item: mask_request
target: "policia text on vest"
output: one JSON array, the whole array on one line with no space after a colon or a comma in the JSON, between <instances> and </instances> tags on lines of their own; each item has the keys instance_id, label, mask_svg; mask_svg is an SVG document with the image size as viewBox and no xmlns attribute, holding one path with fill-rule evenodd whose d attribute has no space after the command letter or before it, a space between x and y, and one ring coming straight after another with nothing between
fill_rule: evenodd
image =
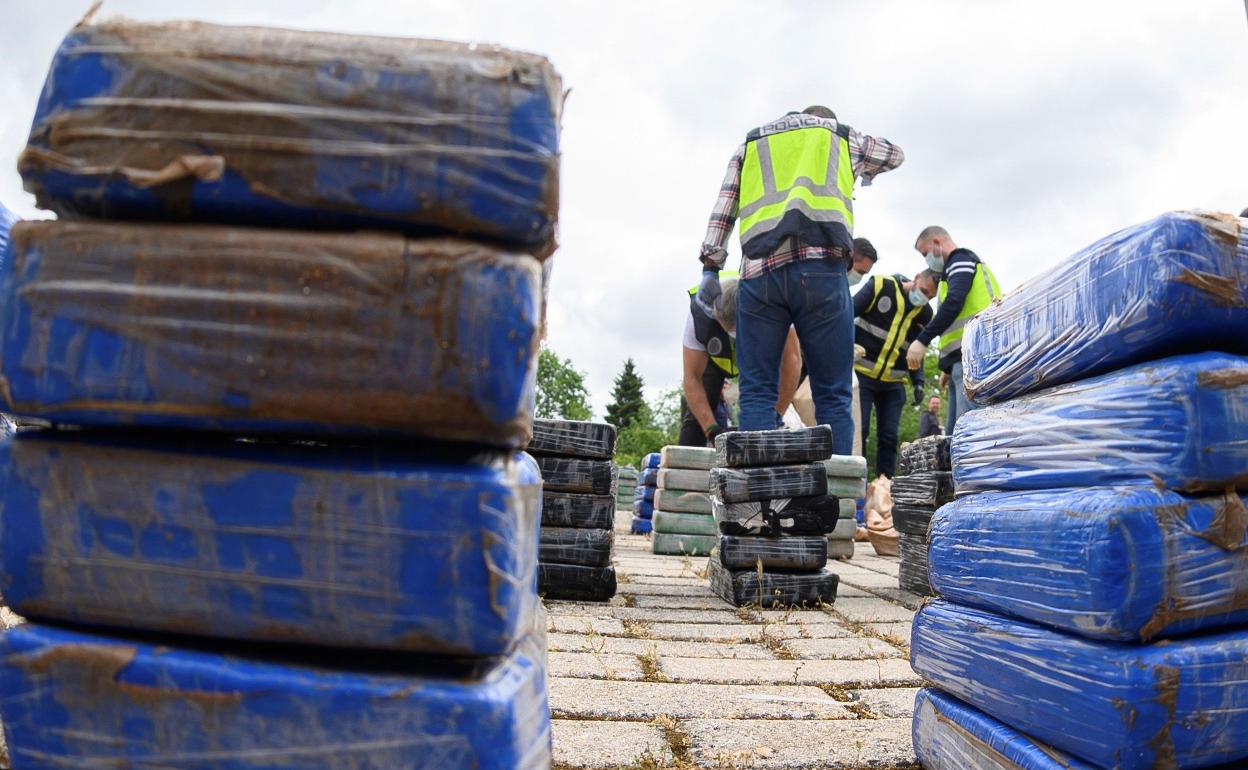
<instances>
[{"instance_id":1,"label":"policia text on vest","mask_svg":"<svg viewBox=\"0 0 1248 770\"><path fill-rule=\"evenodd\" d=\"M850 127L837 123L829 130L827 121L807 115L793 114L755 129L748 134L741 174L739 211L741 244L746 259L763 259L772 254L786 238L793 237L804 243L838 247L848 254L852 246L854 173L848 143Z\"/></svg>"}]
</instances>

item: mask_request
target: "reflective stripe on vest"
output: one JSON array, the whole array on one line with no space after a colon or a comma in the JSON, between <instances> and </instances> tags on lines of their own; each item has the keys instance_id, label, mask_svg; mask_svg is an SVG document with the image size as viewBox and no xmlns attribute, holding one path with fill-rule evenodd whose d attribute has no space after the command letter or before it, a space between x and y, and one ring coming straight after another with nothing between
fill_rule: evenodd
<instances>
[{"instance_id":1,"label":"reflective stripe on vest","mask_svg":"<svg viewBox=\"0 0 1248 770\"><path fill-rule=\"evenodd\" d=\"M992 272L983 262L978 262L971 289L961 311L950 326L939 338L940 354L944 357L960 350L965 326L970 319L989 306L1001 293L999 285ZM939 300L943 303L947 294L947 282L942 280L939 286L938 293Z\"/></svg>"},{"instance_id":2,"label":"reflective stripe on vest","mask_svg":"<svg viewBox=\"0 0 1248 770\"><path fill-rule=\"evenodd\" d=\"M821 124L784 130L783 124L766 130L777 130L747 141L741 176L738 213L742 248L748 252L750 242L778 227L788 212L797 211L812 223L841 225L849 233L853 228L852 198L854 178L848 140L826 125ZM792 116L795 125L801 122L797 116Z\"/></svg>"},{"instance_id":3,"label":"reflective stripe on vest","mask_svg":"<svg viewBox=\"0 0 1248 770\"><path fill-rule=\"evenodd\" d=\"M855 364L854 369L865 376L886 382L901 382L907 378L907 370L897 364L912 322L921 312L924 306L913 307L909 312L899 312L906 306L900 282L881 276L875 276L875 295L867 314L876 312L887 281L892 281L893 291L890 316L892 320L887 330L860 317L855 320L856 326L881 342L880 352L874 361L865 361Z\"/></svg>"},{"instance_id":4,"label":"reflective stripe on vest","mask_svg":"<svg viewBox=\"0 0 1248 770\"><path fill-rule=\"evenodd\" d=\"M735 343L724 329L723 336L727 342L727 351L722 349L712 354L710 342L713 335L709 335L707 340L699 340L707 349L708 357L714 365L730 377L737 377L739 373L736 360L735 349ZM694 286L688 290L691 300L691 311L694 315L696 335L700 312L705 317L700 307L694 302L699 286ZM739 273L735 271L721 270L718 275L721 281L728 278L739 278ZM708 318L709 322L722 330L722 326L713 318Z\"/></svg>"}]
</instances>

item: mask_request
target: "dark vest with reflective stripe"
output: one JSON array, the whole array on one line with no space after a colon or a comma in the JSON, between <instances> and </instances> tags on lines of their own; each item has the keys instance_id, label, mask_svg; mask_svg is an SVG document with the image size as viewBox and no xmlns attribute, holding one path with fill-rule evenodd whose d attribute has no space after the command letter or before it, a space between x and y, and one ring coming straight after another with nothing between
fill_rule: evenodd
<instances>
[{"instance_id":1,"label":"dark vest with reflective stripe","mask_svg":"<svg viewBox=\"0 0 1248 770\"><path fill-rule=\"evenodd\" d=\"M874 297L868 310L861 316L855 319L855 342L867 351L862 361L855 364L855 371L873 379L889 382L903 382L907 377L905 355L906 339L911 326L926 305L917 307L908 306L900 282L893 277L874 276Z\"/></svg>"},{"instance_id":2,"label":"dark vest with reflective stripe","mask_svg":"<svg viewBox=\"0 0 1248 770\"><path fill-rule=\"evenodd\" d=\"M690 291L690 304L696 340L704 346L712 364L728 377L736 377L738 373L734 342L731 337L717 321L706 313L696 301L696 287Z\"/></svg>"}]
</instances>

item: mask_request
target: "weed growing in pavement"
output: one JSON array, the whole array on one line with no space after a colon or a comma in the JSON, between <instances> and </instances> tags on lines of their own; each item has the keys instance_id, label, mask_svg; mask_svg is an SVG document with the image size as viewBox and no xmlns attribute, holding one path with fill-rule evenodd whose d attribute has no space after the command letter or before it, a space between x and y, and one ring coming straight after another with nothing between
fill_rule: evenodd
<instances>
[{"instance_id":1,"label":"weed growing in pavement","mask_svg":"<svg viewBox=\"0 0 1248 770\"><path fill-rule=\"evenodd\" d=\"M628 634L634 638L641 639L650 639L652 630L650 623L629 618L625 618L620 620Z\"/></svg>"},{"instance_id":2,"label":"weed growing in pavement","mask_svg":"<svg viewBox=\"0 0 1248 770\"><path fill-rule=\"evenodd\" d=\"M642 654L638 656L638 661L643 673L644 680L650 682L666 682L671 680L661 671L659 664L659 656L657 648L657 644L652 643Z\"/></svg>"}]
</instances>

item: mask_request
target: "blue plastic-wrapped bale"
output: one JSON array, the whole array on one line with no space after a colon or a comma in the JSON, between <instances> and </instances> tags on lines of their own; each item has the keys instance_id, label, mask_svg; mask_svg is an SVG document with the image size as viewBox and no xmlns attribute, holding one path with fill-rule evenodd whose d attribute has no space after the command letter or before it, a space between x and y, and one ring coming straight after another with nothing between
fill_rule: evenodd
<instances>
[{"instance_id":1,"label":"blue plastic-wrapped bale","mask_svg":"<svg viewBox=\"0 0 1248 770\"><path fill-rule=\"evenodd\" d=\"M649 486L637 486L634 491L634 500L641 500L652 503L654 502L657 492L657 487Z\"/></svg>"},{"instance_id":2,"label":"blue plastic-wrapped bale","mask_svg":"<svg viewBox=\"0 0 1248 770\"><path fill-rule=\"evenodd\" d=\"M636 500L633 505L633 510L635 517L647 520L651 520L655 509L653 503L643 500Z\"/></svg>"},{"instance_id":3,"label":"blue plastic-wrapped bale","mask_svg":"<svg viewBox=\"0 0 1248 770\"><path fill-rule=\"evenodd\" d=\"M391 433L514 447L523 446L530 437L540 328L541 266L530 257L509 255L465 240L414 241L386 234L338 235L206 226L169 226L60 222L21 222L14 227L10 256L0 280L0 367L6 411L61 422L109 426L136 425L250 432Z\"/></svg>"},{"instance_id":4,"label":"blue plastic-wrapped bale","mask_svg":"<svg viewBox=\"0 0 1248 770\"><path fill-rule=\"evenodd\" d=\"M539 770L550 767L550 725L543 651L532 636L508 656L468 672L446 662L423 663L412 656L362 657L354 659L355 672L337 667L351 659L340 652L298 656L286 649L281 662L201 649L89 634L28 624L0 635L0 711L14 768L156 767L189 770L340 770L344 768Z\"/></svg>"},{"instance_id":5,"label":"blue plastic-wrapped bale","mask_svg":"<svg viewBox=\"0 0 1248 770\"><path fill-rule=\"evenodd\" d=\"M951 601L1001 612L1088 637L1121 640L1146 639L1248 624L1248 514L1241 496L1187 497L1151 486L984 493L961 498L939 510L932 520L928 558L933 589Z\"/></svg>"},{"instance_id":6,"label":"blue plastic-wrapped bale","mask_svg":"<svg viewBox=\"0 0 1248 770\"><path fill-rule=\"evenodd\" d=\"M10 231L13 225L20 219L0 202L0 265L2 265L5 259L9 241Z\"/></svg>"},{"instance_id":7,"label":"blue plastic-wrapped bale","mask_svg":"<svg viewBox=\"0 0 1248 770\"><path fill-rule=\"evenodd\" d=\"M1126 484L1156 484L1191 493L1237 488L1248 492L1248 358L1222 353L1202 353L1174 357L1062 386L1002 404L975 410L959 417L953 444L954 480L959 494L990 490L1034 490Z\"/></svg>"},{"instance_id":8,"label":"blue plastic-wrapped bale","mask_svg":"<svg viewBox=\"0 0 1248 770\"><path fill-rule=\"evenodd\" d=\"M926 602L914 618L910 664L926 681L1035 739L1101 767L1119 770L1190 769L1248 760L1248 629L1143 645L1089 640L988 612L939 600Z\"/></svg>"},{"instance_id":9,"label":"blue plastic-wrapped bale","mask_svg":"<svg viewBox=\"0 0 1248 770\"><path fill-rule=\"evenodd\" d=\"M77 26L65 39L52 62L19 171L40 205L66 216L206 221L299 228L386 229L417 235L454 234L499 242L543 255L552 252L558 203L559 125L563 95L560 79L546 59L493 46L178 22L157 24L115 21Z\"/></svg>"},{"instance_id":10,"label":"blue plastic-wrapped bale","mask_svg":"<svg viewBox=\"0 0 1248 770\"><path fill-rule=\"evenodd\" d=\"M630 528L630 533L635 535L650 534L653 530L653 525L652 518L643 518L634 514Z\"/></svg>"},{"instance_id":11,"label":"blue plastic-wrapped bale","mask_svg":"<svg viewBox=\"0 0 1248 770\"><path fill-rule=\"evenodd\" d=\"M915 752L925 770L1096 770L1100 769L1042 744L948 695L932 688L923 688L917 695L912 726L912 741Z\"/></svg>"},{"instance_id":12,"label":"blue plastic-wrapped bale","mask_svg":"<svg viewBox=\"0 0 1248 770\"><path fill-rule=\"evenodd\" d=\"M657 467L646 467L640 472L637 484L637 488L648 487L657 487L659 469Z\"/></svg>"},{"instance_id":13,"label":"blue plastic-wrapped bale","mask_svg":"<svg viewBox=\"0 0 1248 770\"><path fill-rule=\"evenodd\" d=\"M662 457L661 452L653 452L644 456L641 461L641 467L643 471L647 469L657 469L661 467Z\"/></svg>"},{"instance_id":14,"label":"blue plastic-wrapped bale","mask_svg":"<svg viewBox=\"0 0 1248 770\"><path fill-rule=\"evenodd\" d=\"M209 440L205 438L131 437L36 430L0 440L0 571L6 603L25 616L96 625L148 629L206 636L427 652L448 655L499 655L530 629L536 605L535 585L540 481L535 464L526 455L445 448L421 456L411 449Z\"/></svg>"},{"instance_id":15,"label":"blue plastic-wrapped bale","mask_svg":"<svg viewBox=\"0 0 1248 770\"><path fill-rule=\"evenodd\" d=\"M1045 388L1180 353L1214 349L1248 354L1248 221L1224 214L1173 212L1116 233L1084 249L980 313L966 328L963 343L963 369L968 394L980 403L997 403Z\"/></svg>"}]
</instances>

